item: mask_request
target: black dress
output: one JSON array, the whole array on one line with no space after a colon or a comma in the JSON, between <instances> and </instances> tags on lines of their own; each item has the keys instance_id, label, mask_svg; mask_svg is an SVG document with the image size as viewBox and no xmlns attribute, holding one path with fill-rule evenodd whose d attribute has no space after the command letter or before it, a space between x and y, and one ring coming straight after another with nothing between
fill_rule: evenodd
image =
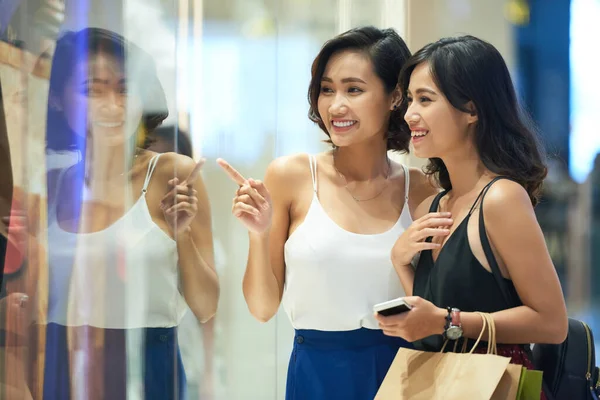
<instances>
[{"instance_id":1,"label":"black dress","mask_svg":"<svg viewBox=\"0 0 600 400\"><path fill-rule=\"evenodd\" d=\"M497 177L485 186L479 194L468 214L462 221L444 244L435 262L430 250L422 251L415 273L413 294L430 301L440 308L454 307L466 312L478 312L491 313L518 306L522 304L511 280L505 279L501 274L486 234L483 215L483 201L488 190L492 184L503 177ZM488 261L493 272L486 270L473 254L468 241L467 229L469 220L477 204L480 204L479 223L479 231L480 239ZM443 345L442 335L435 335L416 342L415 347L421 350L430 351L440 351ZM449 192L445 191L436 196L430 208L429 212L438 212L440 199ZM428 237L426 241L431 242L432 238Z\"/></svg>"}]
</instances>

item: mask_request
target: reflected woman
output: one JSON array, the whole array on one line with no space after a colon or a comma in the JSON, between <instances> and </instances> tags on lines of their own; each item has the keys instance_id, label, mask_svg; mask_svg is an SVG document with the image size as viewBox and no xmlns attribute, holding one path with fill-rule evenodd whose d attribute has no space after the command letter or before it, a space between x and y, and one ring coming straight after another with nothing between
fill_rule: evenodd
<instances>
[{"instance_id":1,"label":"reflected woman","mask_svg":"<svg viewBox=\"0 0 600 400\"><path fill-rule=\"evenodd\" d=\"M185 375L178 348L176 329L188 305L200 322L208 321L215 313L220 289L214 267L210 212L206 190L195 164L190 158L173 153L157 154L147 150L152 132L167 116L166 100L151 58L139 48L113 32L91 28L66 34L58 40L51 73L48 115L47 148L55 152L76 151L81 157L72 167L48 171L48 248L49 278L44 387L44 399L123 399L132 394L148 399L185 399Z\"/></svg>"},{"instance_id":2,"label":"reflected woman","mask_svg":"<svg viewBox=\"0 0 600 400\"><path fill-rule=\"evenodd\" d=\"M251 313L260 321L267 321L275 315L282 301L296 333L288 373L286 399L373 399L399 347L411 345L406 340L384 336L373 315L373 305L404 295L401 282L390 260L390 252L396 239L412 222L411 215L418 204L436 191L421 172L388 159L388 150L407 152L411 134L403 118L407 103L397 88L397 77L410 52L404 42L394 30L365 27L348 31L325 43L313 63L308 95L310 107L309 116L329 138L332 150L316 155L301 154L277 158L268 168L264 183L243 177L223 160L218 161L239 186L233 201L233 213L250 232L250 250L242 289Z\"/></svg>"}]
</instances>

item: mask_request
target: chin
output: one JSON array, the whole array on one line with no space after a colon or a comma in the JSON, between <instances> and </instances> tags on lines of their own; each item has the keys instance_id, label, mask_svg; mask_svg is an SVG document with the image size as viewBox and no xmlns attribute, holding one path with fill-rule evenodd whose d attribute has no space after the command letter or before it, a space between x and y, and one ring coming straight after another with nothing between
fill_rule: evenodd
<instances>
[{"instance_id":1,"label":"chin","mask_svg":"<svg viewBox=\"0 0 600 400\"><path fill-rule=\"evenodd\" d=\"M337 147L346 147L352 144L352 142L348 140L344 140L347 138L341 138L338 136L334 135L330 135L330 139L334 146Z\"/></svg>"},{"instance_id":2,"label":"chin","mask_svg":"<svg viewBox=\"0 0 600 400\"><path fill-rule=\"evenodd\" d=\"M429 153L421 149L417 149L413 147L412 148L412 153L415 157L424 159L433 158L428 154L426 153Z\"/></svg>"},{"instance_id":3,"label":"chin","mask_svg":"<svg viewBox=\"0 0 600 400\"><path fill-rule=\"evenodd\" d=\"M432 151L432 149L431 149L421 145L419 146L415 146L411 143L411 154L418 158L425 159L438 158L440 157L437 151Z\"/></svg>"},{"instance_id":4,"label":"chin","mask_svg":"<svg viewBox=\"0 0 600 400\"><path fill-rule=\"evenodd\" d=\"M123 146L130 141L130 138L123 135L121 136L103 136L98 142L105 146L112 147L116 147Z\"/></svg>"}]
</instances>

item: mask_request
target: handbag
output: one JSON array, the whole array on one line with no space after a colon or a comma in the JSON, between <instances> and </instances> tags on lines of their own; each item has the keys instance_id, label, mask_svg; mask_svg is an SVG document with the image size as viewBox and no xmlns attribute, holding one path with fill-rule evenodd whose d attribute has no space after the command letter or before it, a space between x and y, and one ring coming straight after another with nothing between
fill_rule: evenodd
<instances>
[{"instance_id":1,"label":"handbag","mask_svg":"<svg viewBox=\"0 0 600 400\"><path fill-rule=\"evenodd\" d=\"M510 359L497 355L494 322L490 314L478 313L483 319L483 329L470 352L465 354L466 340L463 344L463 353L444 352L448 340L440 352L427 352L400 348L375 398L377 400L426 400L435 399L456 400L461 399L480 400L530 400L526 397L519 398L519 387L527 388L536 392L535 381L527 378L527 372L523 373L523 366L510 364ZM487 354L473 354L487 329L488 333L488 345ZM541 378L537 387L537 400L541 391Z\"/></svg>"},{"instance_id":2,"label":"handbag","mask_svg":"<svg viewBox=\"0 0 600 400\"><path fill-rule=\"evenodd\" d=\"M600 396L600 378L599 370L596 366L594 340L592 332L588 325L581 321L569 318L569 326L567 339L560 345L544 344L536 344L533 349L533 361L536 367L544 372L544 387L549 400L597 400Z\"/></svg>"}]
</instances>

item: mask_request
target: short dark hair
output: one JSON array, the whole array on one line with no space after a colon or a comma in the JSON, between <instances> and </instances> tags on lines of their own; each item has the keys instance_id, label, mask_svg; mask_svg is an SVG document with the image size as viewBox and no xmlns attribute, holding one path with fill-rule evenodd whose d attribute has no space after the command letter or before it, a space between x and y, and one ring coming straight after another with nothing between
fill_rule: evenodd
<instances>
[{"instance_id":1,"label":"short dark hair","mask_svg":"<svg viewBox=\"0 0 600 400\"><path fill-rule=\"evenodd\" d=\"M400 75L399 84L405 95L408 88L411 75L415 68L422 63L427 63L434 82L455 109L465 112L472 112L466 107L470 101L474 105L478 118L476 125L475 144L480 158L486 168L496 174L509 177L518 181L527 191L534 206L538 202L542 184L547 174L546 155L535 126L530 117L520 105L506 64L502 56L494 46L473 36L467 35L453 38L445 38L427 45L413 55L404 66ZM442 188L448 190L452 187L448 171L442 160L438 158L432 158L426 167L426 173L435 177Z\"/></svg>"},{"instance_id":2,"label":"short dark hair","mask_svg":"<svg viewBox=\"0 0 600 400\"><path fill-rule=\"evenodd\" d=\"M58 39L53 57L50 79L49 90L51 94L57 95L61 94L77 63L88 59L92 55L105 52L113 56L122 63L124 69L126 60L135 60L135 69L128 74L143 83L139 88L139 94L143 104L143 113L142 122L147 134L143 147L147 147L151 142L151 133L168 117L168 110L165 93L158 78L155 65L150 55L117 33L99 28L87 28L76 32L67 32ZM54 110L49 104L47 118L47 129L46 148L57 151L82 148L77 135L68 128L63 112Z\"/></svg>"},{"instance_id":3,"label":"short dark hair","mask_svg":"<svg viewBox=\"0 0 600 400\"><path fill-rule=\"evenodd\" d=\"M328 62L334 54L344 51L352 50L362 52L369 57L377 76L381 79L388 94L392 92L397 86L399 73L403 64L407 61L411 54L406 44L394 29L380 29L370 26L352 29L341 34L326 42L313 62L311 70L312 75L308 90L309 111L308 115L310 120L314 122L330 137L318 111L318 101L321 89L321 80ZM408 152L410 140L410 131L404 117L407 107L406 99L402 95L401 104L391 113L388 130L386 136L388 150ZM331 140L326 141L331 144Z\"/></svg>"}]
</instances>

